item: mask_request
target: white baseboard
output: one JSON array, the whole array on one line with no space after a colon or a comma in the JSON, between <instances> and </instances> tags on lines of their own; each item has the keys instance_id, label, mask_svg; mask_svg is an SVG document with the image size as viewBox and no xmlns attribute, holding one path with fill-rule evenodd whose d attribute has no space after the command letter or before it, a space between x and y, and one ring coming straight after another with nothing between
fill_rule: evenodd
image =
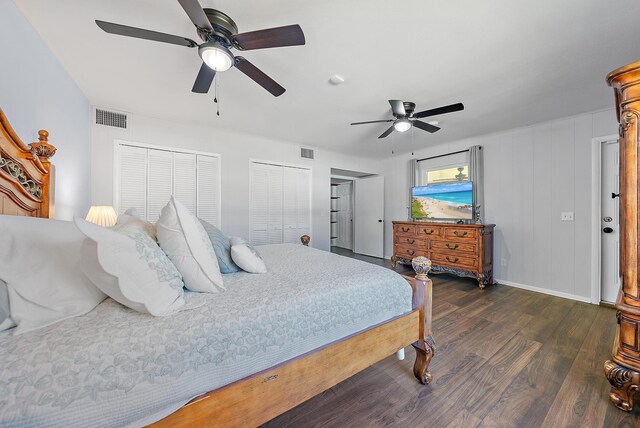
<instances>
[{"instance_id":1,"label":"white baseboard","mask_svg":"<svg viewBox=\"0 0 640 428\"><path fill-rule=\"evenodd\" d=\"M533 286L527 285L505 280L497 279L497 277L494 281L500 284L505 285L536 292L563 298L574 300L587 303L597 304L598 303L593 303L590 297L585 297L563 292Z\"/></svg>"}]
</instances>

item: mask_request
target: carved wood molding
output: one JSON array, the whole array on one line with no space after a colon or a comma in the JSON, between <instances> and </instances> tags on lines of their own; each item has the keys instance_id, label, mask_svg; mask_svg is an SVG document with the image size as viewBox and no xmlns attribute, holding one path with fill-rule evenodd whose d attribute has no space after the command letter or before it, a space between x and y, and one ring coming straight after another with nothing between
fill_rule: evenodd
<instances>
[{"instance_id":1,"label":"carved wood molding","mask_svg":"<svg viewBox=\"0 0 640 428\"><path fill-rule=\"evenodd\" d=\"M19 163L11 159L4 157L0 152L0 169L4 171L16 181L27 192L34 197L40 199L42 195L42 186L33 179L27 175L25 171Z\"/></svg>"}]
</instances>

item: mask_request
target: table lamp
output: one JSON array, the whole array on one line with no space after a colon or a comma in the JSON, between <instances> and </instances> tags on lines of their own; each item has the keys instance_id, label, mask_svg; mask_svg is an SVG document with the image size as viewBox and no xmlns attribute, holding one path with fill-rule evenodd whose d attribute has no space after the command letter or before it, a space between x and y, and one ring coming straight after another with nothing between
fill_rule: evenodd
<instances>
[{"instance_id":1,"label":"table lamp","mask_svg":"<svg viewBox=\"0 0 640 428\"><path fill-rule=\"evenodd\" d=\"M104 227L111 227L115 225L117 218L116 212L112 206L91 206L87 215L85 219L90 222L98 225Z\"/></svg>"}]
</instances>

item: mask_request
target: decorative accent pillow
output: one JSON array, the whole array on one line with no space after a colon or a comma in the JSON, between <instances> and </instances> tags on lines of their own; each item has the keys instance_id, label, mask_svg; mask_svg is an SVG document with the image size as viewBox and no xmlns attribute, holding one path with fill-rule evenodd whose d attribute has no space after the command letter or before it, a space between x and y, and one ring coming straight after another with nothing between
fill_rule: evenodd
<instances>
[{"instance_id":1,"label":"decorative accent pillow","mask_svg":"<svg viewBox=\"0 0 640 428\"><path fill-rule=\"evenodd\" d=\"M0 220L0 234L2 243L0 247L0 272L7 287L9 299L11 318L17 326L13 334L20 334L47 326L66 319L88 313L107 297L87 277L81 268L81 249L85 236L70 222L38 218L1 215Z\"/></svg>"},{"instance_id":2,"label":"decorative accent pillow","mask_svg":"<svg viewBox=\"0 0 640 428\"><path fill-rule=\"evenodd\" d=\"M220 271L222 274L226 274L238 272L241 270L233 261L231 255L231 248L228 237L216 227L205 221L200 219L201 223L209 237L216 255Z\"/></svg>"},{"instance_id":3,"label":"decorative accent pillow","mask_svg":"<svg viewBox=\"0 0 640 428\"><path fill-rule=\"evenodd\" d=\"M10 316L9 301L8 290L7 285L4 281L0 280L0 332L16 326Z\"/></svg>"},{"instance_id":4,"label":"decorative accent pillow","mask_svg":"<svg viewBox=\"0 0 640 428\"><path fill-rule=\"evenodd\" d=\"M199 220L183 205L172 196L168 204L162 209L160 217L157 223L157 235L160 246L183 276L185 287L191 291L215 293L219 290L224 290L223 281L218 264L217 258L210 239Z\"/></svg>"},{"instance_id":5,"label":"decorative accent pillow","mask_svg":"<svg viewBox=\"0 0 640 428\"><path fill-rule=\"evenodd\" d=\"M267 269L264 261L255 248L243 239L238 237L230 237L231 255L234 262L245 271L251 273L266 273Z\"/></svg>"},{"instance_id":6,"label":"decorative accent pillow","mask_svg":"<svg viewBox=\"0 0 640 428\"><path fill-rule=\"evenodd\" d=\"M103 228L79 218L74 219L76 226L87 238L84 243L82 254L82 269L95 285L115 300L124 305L139 312L146 313L156 316L163 316L172 314L185 304L183 297L183 283L180 274L150 235L144 221L130 216L125 223L117 225L112 229Z\"/></svg>"}]
</instances>

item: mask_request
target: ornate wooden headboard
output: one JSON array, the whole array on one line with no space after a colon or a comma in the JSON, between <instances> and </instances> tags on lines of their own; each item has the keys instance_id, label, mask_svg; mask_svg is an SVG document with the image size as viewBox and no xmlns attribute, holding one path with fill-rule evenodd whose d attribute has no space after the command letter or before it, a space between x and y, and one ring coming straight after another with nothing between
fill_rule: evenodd
<instances>
[{"instance_id":1,"label":"ornate wooden headboard","mask_svg":"<svg viewBox=\"0 0 640 428\"><path fill-rule=\"evenodd\" d=\"M44 130L39 130L39 141L26 146L15 133L1 109L0 110L0 214L22 215L48 218L53 216L53 166L48 159L55 154L56 148L48 143L48 132Z\"/></svg>"}]
</instances>

